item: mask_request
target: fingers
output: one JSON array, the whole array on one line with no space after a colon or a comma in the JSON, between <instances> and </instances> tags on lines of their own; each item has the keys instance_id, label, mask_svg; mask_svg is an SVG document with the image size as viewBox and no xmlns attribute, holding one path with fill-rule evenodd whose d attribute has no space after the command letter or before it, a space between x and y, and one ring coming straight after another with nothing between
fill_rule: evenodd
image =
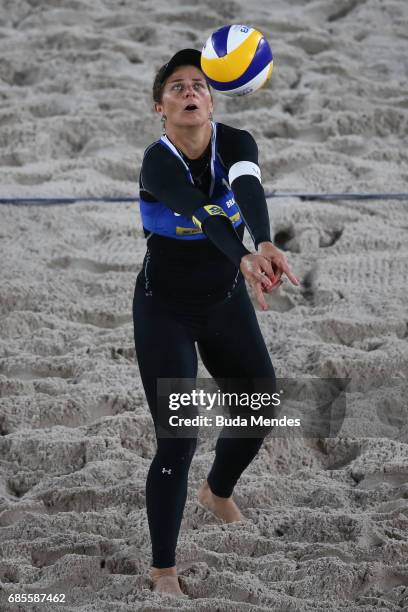
<instances>
[{"instance_id":1,"label":"fingers","mask_svg":"<svg viewBox=\"0 0 408 612\"><path fill-rule=\"evenodd\" d=\"M264 296L262 289L262 284L260 283L255 283L252 285L255 295L256 299L261 309L265 311L269 309L266 302Z\"/></svg>"},{"instance_id":2,"label":"fingers","mask_svg":"<svg viewBox=\"0 0 408 612\"><path fill-rule=\"evenodd\" d=\"M281 276L284 272L292 284L296 285L300 285L300 282L297 278L293 273L289 266L288 262L284 254L275 246L272 243L264 242L258 247L260 250L260 254L269 260L272 264L273 270L276 276Z\"/></svg>"},{"instance_id":3,"label":"fingers","mask_svg":"<svg viewBox=\"0 0 408 612\"><path fill-rule=\"evenodd\" d=\"M281 278L283 271L277 267L277 266L272 263L272 266L275 277L274 284L278 284L280 280L281 281L280 284L282 283Z\"/></svg>"},{"instance_id":4,"label":"fingers","mask_svg":"<svg viewBox=\"0 0 408 612\"><path fill-rule=\"evenodd\" d=\"M268 259L263 255L257 254L249 254L242 257L240 267L240 269L245 279L252 288L256 299L261 309L266 311L268 308L264 294L271 293L281 286L283 281L282 274L285 274L292 283L296 285L301 284L292 272L284 256L278 256Z\"/></svg>"},{"instance_id":5,"label":"fingers","mask_svg":"<svg viewBox=\"0 0 408 612\"><path fill-rule=\"evenodd\" d=\"M300 285L300 282L291 270L287 261L285 257L283 256L273 260L272 263L275 272L275 276L279 275L279 279L283 273L285 273L289 280L295 285Z\"/></svg>"},{"instance_id":6,"label":"fingers","mask_svg":"<svg viewBox=\"0 0 408 612\"><path fill-rule=\"evenodd\" d=\"M253 272L251 276L255 279L254 280L258 281L262 284L267 288L272 286L273 285L273 281L265 274L261 272Z\"/></svg>"},{"instance_id":7,"label":"fingers","mask_svg":"<svg viewBox=\"0 0 408 612\"><path fill-rule=\"evenodd\" d=\"M262 257L259 261L259 264L262 270L261 275L257 275L257 280L260 280L263 284L265 291L269 293L281 284L282 270L272 262Z\"/></svg>"},{"instance_id":8,"label":"fingers","mask_svg":"<svg viewBox=\"0 0 408 612\"><path fill-rule=\"evenodd\" d=\"M242 258L240 268L247 282L253 287L256 298L263 311L267 309L267 305L263 293L270 293L282 284L281 278L283 270L279 268L279 265L266 259L265 257L258 254L248 254Z\"/></svg>"},{"instance_id":9,"label":"fingers","mask_svg":"<svg viewBox=\"0 0 408 612\"><path fill-rule=\"evenodd\" d=\"M277 280L267 291L267 293L271 293L281 286L283 282L283 280L281 279L277 279Z\"/></svg>"},{"instance_id":10,"label":"fingers","mask_svg":"<svg viewBox=\"0 0 408 612\"><path fill-rule=\"evenodd\" d=\"M293 284L297 286L300 285L300 281L297 278L293 273L287 264L282 268L283 272L287 275L288 278L292 283Z\"/></svg>"},{"instance_id":11,"label":"fingers","mask_svg":"<svg viewBox=\"0 0 408 612\"><path fill-rule=\"evenodd\" d=\"M282 274L282 270L273 262L271 262L273 271L275 275L279 275L279 278Z\"/></svg>"},{"instance_id":12,"label":"fingers","mask_svg":"<svg viewBox=\"0 0 408 612\"><path fill-rule=\"evenodd\" d=\"M275 276L271 261L262 256L258 257L259 266L261 269L273 283Z\"/></svg>"},{"instance_id":13,"label":"fingers","mask_svg":"<svg viewBox=\"0 0 408 612\"><path fill-rule=\"evenodd\" d=\"M270 294L278 289L281 285L283 281L280 279L274 283L266 286L265 281L266 277L264 276L262 282L252 282L251 287L254 293L254 295L260 308L265 311L268 310L268 306L265 300L264 293Z\"/></svg>"}]
</instances>

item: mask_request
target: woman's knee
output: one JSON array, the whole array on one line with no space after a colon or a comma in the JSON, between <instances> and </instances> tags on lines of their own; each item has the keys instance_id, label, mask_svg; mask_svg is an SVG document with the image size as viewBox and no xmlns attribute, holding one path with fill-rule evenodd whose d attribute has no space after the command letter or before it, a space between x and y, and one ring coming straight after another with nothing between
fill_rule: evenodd
<instances>
[{"instance_id":1,"label":"woman's knee","mask_svg":"<svg viewBox=\"0 0 408 612\"><path fill-rule=\"evenodd\" d=\"M156 457L161 461L168 463L190 465L196 449L197 443L197 438L159 438L157 442L157 450Z\"/></svg>"}]
</instances>

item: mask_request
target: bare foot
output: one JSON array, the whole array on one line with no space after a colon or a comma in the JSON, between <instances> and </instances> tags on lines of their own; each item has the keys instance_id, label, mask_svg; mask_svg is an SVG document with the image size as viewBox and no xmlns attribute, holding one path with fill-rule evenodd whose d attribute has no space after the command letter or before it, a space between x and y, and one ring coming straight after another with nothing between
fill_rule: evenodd
<instances>
[{"instance_id":1,"label":"bare foot","mask_svg":"<svg viewBox=\"0 0 408 612\"><path fill-rule=\"evenodd\" d=\"M156 568L152 567L150 570L150 575L153 582L153 591L162 594L186 598L188 596L183 593L180 587L177 575L176 566L168 568Z\"/></svg>"},{"instance_id":2,"label":"bare foot","mask_svg":"<svg viewBox=\"0 0 408 612\"><path fill-rule=\"evenodd\" d=\"M219 497L212 493L207 481L205 481L201 486L198 492L198 499L200 503L211 511L219 518L228 523L245 520L244 518L235 502L233 501L232 496L228 498Z\"/></svg>"}]
</instances>

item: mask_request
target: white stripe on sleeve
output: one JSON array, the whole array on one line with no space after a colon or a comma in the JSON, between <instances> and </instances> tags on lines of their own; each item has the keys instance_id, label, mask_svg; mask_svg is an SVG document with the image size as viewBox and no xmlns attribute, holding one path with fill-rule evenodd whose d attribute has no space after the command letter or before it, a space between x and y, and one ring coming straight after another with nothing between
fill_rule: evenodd
<instances>
[{"instance_id":1,"label":"white stripe on sleeve","mask_svg":"<svg viewBox=\"0 0 408 612\"><path fill-rule=\"evenodd\" d=\"M229 171L229 184L231 185L234 180L240 176L245 175L250 175L254 176L261 182L261 173L260 169L258 165L252 162L248 161L239 161L232 165Z\"/></svg>"}]
</instances>

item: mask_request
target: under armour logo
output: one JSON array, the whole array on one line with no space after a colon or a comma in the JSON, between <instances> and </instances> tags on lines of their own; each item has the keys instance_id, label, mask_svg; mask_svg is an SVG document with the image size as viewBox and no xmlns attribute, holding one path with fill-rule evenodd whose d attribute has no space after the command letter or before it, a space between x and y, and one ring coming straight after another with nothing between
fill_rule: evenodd
<instances>
[{"instance_id":1,"label":"under armour logo","mask_svg":"<svg viewBox=\"0 0 408 612\"><path fill-rule=\"evenodd\" d=\"M171 474L171 469L167 469L163 467L162 471L163 475L165 473Z\"/></svg>"}]
</instances>

